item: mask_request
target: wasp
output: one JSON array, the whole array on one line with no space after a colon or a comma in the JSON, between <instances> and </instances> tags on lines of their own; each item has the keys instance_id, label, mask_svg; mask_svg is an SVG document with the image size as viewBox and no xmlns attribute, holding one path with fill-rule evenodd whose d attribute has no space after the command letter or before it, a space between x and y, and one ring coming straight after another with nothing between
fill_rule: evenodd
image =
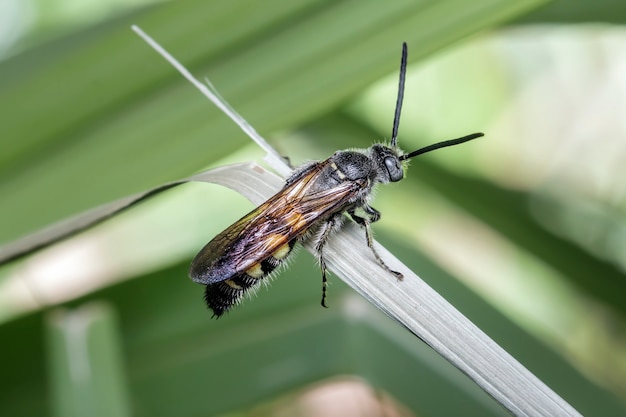
<instances>
[{"instance_id":1,"label":"wasp","mask_svg":"<svg viewBox=\"0 0 626 417\"><path fill-rule=\"evenodd\" d=\"M437 149L462 143L484 135L477 133L460 138L437 143L406 154L397 147L397 136L403 99L407 60L407 45L403 42L400 70L399 84L390 145L376 144L367 149L338 151L325 160L306 163L293 172L280 191L222 232L202 248L191 263L189 274L194 282L205 285L205 300L215 317L219 317L240 301L246 293L258 287L263 280L285 262L297 244L309 240L315 249L322 273L322 306L326 307L327 267L324 258L324 247L332 233L338 230L348 217L364 229L366 242L378 264L400 280L403 275L389 268L375 250L370 225L381 218L381 214L370 205L373 188L378 184L400 181L404 176L406 161L421 154Z\"/></svg>"}]
</instances>

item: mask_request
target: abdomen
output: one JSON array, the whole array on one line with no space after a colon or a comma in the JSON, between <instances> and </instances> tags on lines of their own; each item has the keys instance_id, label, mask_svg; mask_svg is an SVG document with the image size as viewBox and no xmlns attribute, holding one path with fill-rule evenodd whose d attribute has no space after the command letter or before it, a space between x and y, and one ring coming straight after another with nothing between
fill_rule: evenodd
<instances>
[{"instance_id":1,"label":"abdomen","mask_svg":"<svg viewBox=\"0 0 626 417\"><path fill-rule=\"evenodd\" d=\"M230 278L216 283L207 285L205 291L205 300L208 306L214 313L214 317L219 317L225 312L240 301L244 295L254 291L259 287L263 280L285 261L291 253L296 243L297 239L294 238L276 250L267 258L250 266L244 273L237 274Z\"/></svg>"}]
</instances>

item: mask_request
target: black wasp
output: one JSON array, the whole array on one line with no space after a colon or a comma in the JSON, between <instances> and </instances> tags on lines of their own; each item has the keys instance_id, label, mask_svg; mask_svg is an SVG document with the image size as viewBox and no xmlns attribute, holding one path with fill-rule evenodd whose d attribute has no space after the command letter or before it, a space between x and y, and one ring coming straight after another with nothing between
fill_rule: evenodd
<instances>
[{"instance_id":1,"label":"black wasp","mask_svg":"<svg viewBox=\"0 0 626 417\"><path fill-rule=\"evenodd\" d=\"M390 146L376 144L367 149L338 151L326 160L310 162L296 169L279 192L211 240L196 256L192 262L189 273L193 281L206 285L205 299L208 306L217 318L238 302L246 292L257 286L289 256L295 244L311 238L321 266L323 284L322 305L325 306L327 269L323 254L325 245L330 235L339 228L346 218L345 213L364 229L367 243L380 266L399 279L403 276L388 267L373 248L370 224L380 219L380 213L369 205L373 187L379 183L397 182L403 178L405 167L403 161L433 150L462 143L483 136L479 133L434 144L407 154L403 153L397 146L397 135L403 98L407 58L407 44L403 43L398 92Z\"/></svg>"}]
</instances>

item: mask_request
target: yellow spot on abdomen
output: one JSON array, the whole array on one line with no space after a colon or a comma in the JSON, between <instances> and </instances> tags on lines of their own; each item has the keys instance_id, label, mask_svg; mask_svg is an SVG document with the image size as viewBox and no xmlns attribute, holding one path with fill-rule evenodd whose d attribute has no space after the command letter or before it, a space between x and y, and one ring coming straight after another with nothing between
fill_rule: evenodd
<instances>
[{"instance_id":1,"label":"yellow spot on abdomen","mask_svg":"<svg viewBox=\"0 0 626 417\"><path fill-rule=\"evenodd\" d=\"M253 278L258 279L262 278L264 275L264 273L261 267L261 263L256 263L246 270L246 274Z\"/></svg>"},{"instance_id":2,"label":"yellow spot on abdomen","mask_svg":"<svg viewBox=\"0 0 626 417\"><path fill-rule=\"evenodd\" d=\"M229 279L230 280L225 280L224 282L232 288L237 290L241 290L244 289L233 281Z\"/></svg>"},{"instance_id":3,"label":"yellow spot on abdomen","mask_svg":"<svg viewBox=\"0 0 626 417\"><path fill-rule=\"evenodd\" d=\"M290 253L291 249L288 243L287 243L278 248L272 255L275 259L281 260L285 258Z\"/></svg>"}]
</instances>

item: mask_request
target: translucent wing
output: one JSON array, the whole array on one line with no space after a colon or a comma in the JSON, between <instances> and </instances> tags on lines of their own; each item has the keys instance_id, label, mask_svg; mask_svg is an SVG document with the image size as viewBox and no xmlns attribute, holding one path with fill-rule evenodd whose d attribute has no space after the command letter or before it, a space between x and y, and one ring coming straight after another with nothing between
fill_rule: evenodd
<instances>
[{"instance_id":1,"label":"translucent wing","mask_svg":"<svg viewBox=\"0 0 626 417\"><path fill-rule=\"evenodd\" d=\"M191 264L189 275L195 282L207 285L229 279L245 271L253 265L267 258L280 248L303 234L318 221L330 215L344 210L351 199L364 185L364 181L345 181L332 188L324 187L317 189L315 185L328 162L324 161L313 165L296 180L289 183L280 191L261 205L219 234L200 251Z\"/></svg>"}]
</instances>

